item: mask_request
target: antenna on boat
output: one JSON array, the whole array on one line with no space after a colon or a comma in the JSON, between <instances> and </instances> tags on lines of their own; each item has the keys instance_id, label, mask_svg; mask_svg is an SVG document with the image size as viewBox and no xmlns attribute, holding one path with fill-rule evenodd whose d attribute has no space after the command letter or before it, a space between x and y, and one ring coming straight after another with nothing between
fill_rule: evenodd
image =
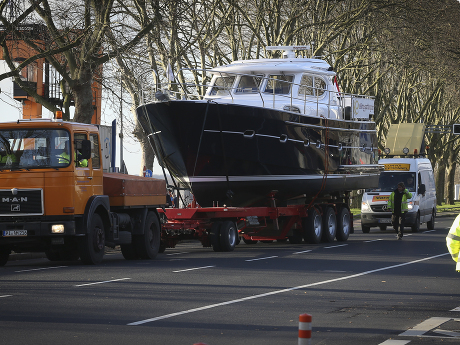
<instances>
[{"instance_id":1,"label":"antenna on boat","mask_svg":"<svg viewBox=\"0 0 460 345\"><path fill-rule=\"evenodd\" d=\"M307 45L303 45L305 46L268 46L267 45L266 50L283 50L283 58L296 58L295 54L295 50L309 50L311 46Z\"/></svg>"}]
</instances>

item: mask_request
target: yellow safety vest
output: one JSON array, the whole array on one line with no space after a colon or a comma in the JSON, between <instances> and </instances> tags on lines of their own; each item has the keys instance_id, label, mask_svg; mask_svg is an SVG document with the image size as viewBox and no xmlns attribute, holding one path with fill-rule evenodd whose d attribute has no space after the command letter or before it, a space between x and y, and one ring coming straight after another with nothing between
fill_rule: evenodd
<instances>
[{"instance_id":1,"label":"yellow safety vest","mask_svg":"<svg viewBox=\"0 0 460 345\"><path fill-rule=\"evenodd\" d=\"M460 214L454 221L446 238L447 247L451 255L453 260L457 263L456 266L456 270L460 272L460 263L458 259L460 248Z\"/></svg>"}]
</instances>

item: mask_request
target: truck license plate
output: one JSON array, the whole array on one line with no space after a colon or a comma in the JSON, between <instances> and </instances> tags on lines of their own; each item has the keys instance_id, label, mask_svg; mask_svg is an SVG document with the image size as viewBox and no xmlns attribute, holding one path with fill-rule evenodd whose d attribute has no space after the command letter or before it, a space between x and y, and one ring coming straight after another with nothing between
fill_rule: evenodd
<instances>
[{"instance_id":1,"label":"truck license plate","mask_svg":"<svg viewBox=\"0 0 460 345\"><path fill-rule=\"evenodd\" d=\"M14 237L27 236L27 230L5 230L7 231L3 231L3 237Z\"/></svg>"},{"instance_id":2,"label":"truck license plate","mask_svg":"<svg viewBox=\"0 0 460 345\"><path fill-rule=\"evenodd\" d=\"M379 219L379 223L391 223L391 218L387 218L389 219Z\"/></svg>"}]
</instances>

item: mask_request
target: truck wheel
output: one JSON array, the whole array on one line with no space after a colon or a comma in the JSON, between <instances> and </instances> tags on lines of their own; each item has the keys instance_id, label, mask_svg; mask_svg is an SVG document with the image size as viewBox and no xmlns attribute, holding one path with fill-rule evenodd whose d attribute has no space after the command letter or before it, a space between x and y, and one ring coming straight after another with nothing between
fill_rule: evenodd
<instances>
[{"instance_id":1,"label":"truck wheel","mask_svg":"<svg viewBox=\"0 0 460 345\"><path fill-rule=\"evenodd\" d=\"M213 248L214 251L217 252L221 251L220 234L220 230L222 225L222 221L216 221L212 224L211 229L209 235L211 244Z\"/></svg>"},{"instance_id":2,"label":"truck wheel","mask_svg":"<svg viewBox=\"0 0 460 345\"><path fill-rule=\"evenodd\" d=\"M5 265L7 263L10 253L10 249L6 247L0 247L0 267Z\"/></svg>"},{"instance_id":3,"label":"truck wheel","mask_svg":"<svg viewBox=\"0 0 460 345\"><path fill-rule=\"evenodd\" d=\"M430 221L427 222L427 229L430 230L434 230L435 224L436 212L434 208L432 211L432 215Z\"/></svg>"},{"instance_id":4,"label":"truck wheel","mask_svg":"<svg viewBox=\"0 0 460 345\"><path fill-rule=\"evenodd\" d=\"M309 243L316 244L320 243L322 235L323 230L322 223L322 219L321 215L317 209L311 208L309 211L308 217L303 219L302 222L305 242Z\"/></svg>"},{"instance_id":5,"label":"truck wheel","mask_svg":"<svg viewBox=\"0 0 460 345\"><path fill-rule=\"evenodd\" d=\"M125 260L135 260L139 259L139 257L136 252L134 246L131 244L121 244L120 246L121 252Z\"/></svg>"},{"instance_id":6,"label":"truck wheel","mask_svg":"<svg viewBox=\"0 0 460 345\"><path fill-rule=\"evenodd\" d=\"M339 213L339 216L337 220L337 232L336 237L337 241L345 241L348 239L350 232L350 219L351 219L349 210L345 207L342 207Z\"/></svg>"},{"instance_id":7,"label":"truck wheel","mask_svg":"<svg viewBox=\"0 0 460 345\"><path fill-rule=\"evenodd\" d=\"M331 207L327 207L325 214L323 228L323 234L322 238L324 242L333 242L336 236L337 228L337 222L335 213L333 208Z\"/></svg>"},{"instance_id":8,"label":"truck wheel","mask_svg":"<svg viewBox=\"0 0 460 345\"><path fill-rule=\"evenodd\" d=\"M235 222L230 221L224 221L221 226L220 229L220 246L221 250L226 252L235 250L234 249L236 244L236 239L238 235L238 233Z\"/></svg>"},{"instance_id":9,"label":"truck wheel","mask_svg":"<svg viewBox=\"0 0 460 345\"><path fill-rule=\"evenodd\" d=\"M103 259L105 247L105 237L104 226L101 218L96 212L92 218L90 227L89 232L86 236L80 237L78 245L80 257L83 263L88 265L92 265L100 263Z\"/></svg>"},{"instance_id":10,"label":"truck wheel","mask_svg":"<svg viewBox=\"0 0 460 345\"><path fill-rule=\"evenodd\" d=\"M420 229L420 215L421 214L417 213L416 218L414 223L411 227L413 233L415 233L419 231Z\"/></svg>"},{"instance_id":11,"label":"truck wheel","mask_svg":"<svg viewBox=\"0 0 460 345\"><path fill-rule=\"evenodd\" d=\"M364 233L368 233L370 232L370 228L369 226L361 225L362 232Z\"/></svg>"},{"instance_id":12,"label":"truck wheel","mask_svg":"<svg viewBox=\"0 0 460 345\"><path fill-rule=\"evenodd\" d=\"M159 251L160 243L160 227L159 220L157 216L153 211L148 212L145 222L144 233L145 234L133 236L133 245L139 257L144 260L153 259L156 257Z\"/></svg>"}]
</instances>

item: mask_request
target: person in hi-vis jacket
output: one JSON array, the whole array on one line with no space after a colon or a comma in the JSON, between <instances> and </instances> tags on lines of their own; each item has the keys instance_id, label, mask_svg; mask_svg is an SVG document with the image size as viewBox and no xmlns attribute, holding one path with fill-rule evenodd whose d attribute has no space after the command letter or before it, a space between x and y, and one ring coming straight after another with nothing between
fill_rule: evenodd
<instances>
[{"instance_id":1,"label":"person in hi-vis jacket","mask_svg":"<svg viewBox=\"0 0 460 345\"><path fill-rule=\"evenodd\" d=\"M393 227L397 235L398 240L402 239L404 232L404 225L405 215L408 210L407 200L412 198L412 194L406 189L403 182L399 182L396 189L392 192L389 198L388 203L388 209L392 211L392 221Z\"/></svg>"}]
</instances>

